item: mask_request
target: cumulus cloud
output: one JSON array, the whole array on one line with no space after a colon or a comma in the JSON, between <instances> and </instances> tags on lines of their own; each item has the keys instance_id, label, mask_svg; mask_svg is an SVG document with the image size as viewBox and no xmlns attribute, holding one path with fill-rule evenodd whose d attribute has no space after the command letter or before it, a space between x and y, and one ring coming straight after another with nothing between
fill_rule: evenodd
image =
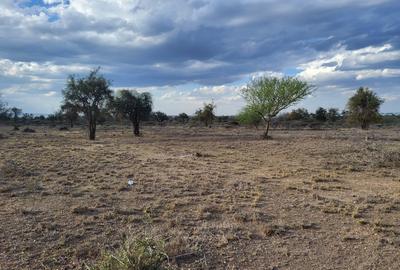
<instances>
[{"instance_id":1,"label":"cumulus cloud","mask_svg":"<svg viewBox=\"0 0 400 270\"><path fill-rule=\"evenodd\" d=\"M273 0L190 0L152 1L130 0L42 0L38 1L20 0L1 0L0 5L0 34L3 38L0 44L0 89L16 93L22 83L25 92L44 94L50 91L57 91L53 98L59 97L66 76L71 73L83 74L91 67L102 66L106 76L111 79L115 87L133 86L137 88L152 88L158 98L178 87L182 98L200 98L201 91L209 97L224 96L226 89L220 86L241 85L253 76L265 75L278 76L291 75L300 72L300 76L319 84L321 90L334 91L333 89L352 88L360 84L369 84L382 94L393 93L398 82L400 63L400 19L397 13L400 8L400 1L392 0L283 1ZM240 99L234 94L225 100ZM237 111L232 105L231 112ZM185 92L192 92L188 97Z\"/></svg>"}]
</instances>

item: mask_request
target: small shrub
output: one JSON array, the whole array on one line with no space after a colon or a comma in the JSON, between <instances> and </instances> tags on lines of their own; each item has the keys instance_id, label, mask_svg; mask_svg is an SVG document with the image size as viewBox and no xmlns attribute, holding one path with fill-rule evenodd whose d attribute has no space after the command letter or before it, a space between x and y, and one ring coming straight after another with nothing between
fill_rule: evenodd
<instances>
[{"instance_id":1,"label":"small shrub","mask_svg":"<svg viewBox=\"0 0 400 270\"><path fill-rule=\"evenodd\" d=\"M35 130L30 128L26 128L22 130L24 131L22 132L29 133L35 133Z\"/></svg>"},{"instance_id":2,"label":"small shrub","mask_svg":"<svg viewBox=\"0 0 400 270\"><path fill-rule=\"evenodd\" d=\"M114 253L105 253L99 262L92 267L87 267L88 270L157 270L168 269L167 263L168 261L168 257L165 251L165 245L163 241L162 241L146 235L138 237L126 241L122 247Z\"/></svg>"},{"instance_id":3,"label":"small shrub","mask_svg":"<svg viewBox=\"0 0 400 270\"><path fill-rule=\"evenodd\" d=\"M66 127L60 127L59 130L62 131L67 131L70 130Z\"/></svg>"},{"instance_id":4,"label":"small shrub","mask_svg":"<svg viewBox=\"0 0 400 270\"><path fill-rule=\"evenodd\" d=\"M387 151L383 151L379 153L375 161L375 165L379 167L400 167L400 151L388 150Z\"/></svg>"},{"instance_id":5,"label":"small shrub","mask_svg":"<svg viewBox=\"0 0 400 270\"><path fill-rule=\"evenodd\" d=\"M12 160L4 160L0 165L0 175L6 176L10 178L21 177L26 177L35 176L36 174L30 170L29 170L20 164Z\"/></svg>"}]
</instances>

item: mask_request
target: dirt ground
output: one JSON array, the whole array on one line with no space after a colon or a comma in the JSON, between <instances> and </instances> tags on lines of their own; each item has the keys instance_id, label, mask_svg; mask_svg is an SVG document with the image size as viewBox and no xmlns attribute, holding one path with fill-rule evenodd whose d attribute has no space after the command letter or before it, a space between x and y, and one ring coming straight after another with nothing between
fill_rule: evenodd
<instances>
[{"instance_id":1,"label":"dirt ground","mask_svg":"<svg viewBox=\"0 0 400 270\"><path fill-rule=\"evenodd\" d=\"M272 130L273 141L260 141L261 131L242 128L197 128L167 127L145 127L143 137L133 138L130 128L100 128L96 142L87 141L84 129L76 128L69 131L34 126L35 133L12 132L10 127L0 127L0 269L84 269L84 265L94 262L104 250L112 250L120 246L126 236L142 233L155 234L165 239L169 256L174 267L184 269L400 269L400 129L380 129L363 132L355 129L287 131ZM133 179L134 185L128 188L127 179Z\"/></svg>"}]
</instances>

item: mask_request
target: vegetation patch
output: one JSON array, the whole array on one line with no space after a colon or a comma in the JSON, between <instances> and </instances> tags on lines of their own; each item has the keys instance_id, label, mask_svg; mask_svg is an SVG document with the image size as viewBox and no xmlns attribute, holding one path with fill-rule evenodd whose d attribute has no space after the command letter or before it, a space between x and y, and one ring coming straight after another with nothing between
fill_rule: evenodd
<instances>
[{"instance_id":1,"label":"vegetation patch","mask_svg":"<svg viewBox=\"0 0 400 270\"><path fill-rule=\"evenodd\" d=\"M114 252L105 252L99 261L93 266L88 266L86 270L155 270L170 269L168 256L165 251L165 245L164 241L148 235L143 235L126 240L122 247Z\"/></svg>"}]
</instances>

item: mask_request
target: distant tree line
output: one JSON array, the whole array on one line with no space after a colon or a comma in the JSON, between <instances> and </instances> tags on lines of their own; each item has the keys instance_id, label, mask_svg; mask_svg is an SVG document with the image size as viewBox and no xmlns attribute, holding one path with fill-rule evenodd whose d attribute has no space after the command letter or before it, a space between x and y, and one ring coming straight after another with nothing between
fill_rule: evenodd
<instances>
[{"instance_id":1,"label":"distant tree line","mask_svg":"<svg viewBox=\"0 0 400 270\"><path fill-rule=\"evenodd\" d=\"M89 140L95 140L97 125L113 121L130 121L134 135L139 137L141 124L145 121L152 121L161 126L168 122L173 122L185 125L189 123L201 123L207 127L211 127L215 122L252 126L256 128L265 127L263 138L268 139L271 125L290 123L300 123L310 125L342 125L347 124L358 125L363 129L367 129L374 123L400 124L400 115L380 115L379 110L384 101L368 88L360 87L347 103L346 110L340 111L336 108L327 108L319 107L314 113L302 108L294 109L288 112L283 112L311 94L315 91L315 87L297 78L289 77L280 78L262 77L251 80L241 93L247 104L237 116L216 116L215 112L216 106L214 102L206 103L191 116L183 113L173 117L160 111L152 112L153 102L151 93L124 89L115 93L110 89L111 83L101 74L98 67L83 78L71 75L67 79L66 88L62 91L64 99L59 110L53 114L46 116L39 116L23 113L21 109L14 107L10 108L0 99L0 120L14 125L14 129L18 129L18 125L27 124L67 124L71 129L76 124L86 123Z\"/></svg>"}]
</instances>

